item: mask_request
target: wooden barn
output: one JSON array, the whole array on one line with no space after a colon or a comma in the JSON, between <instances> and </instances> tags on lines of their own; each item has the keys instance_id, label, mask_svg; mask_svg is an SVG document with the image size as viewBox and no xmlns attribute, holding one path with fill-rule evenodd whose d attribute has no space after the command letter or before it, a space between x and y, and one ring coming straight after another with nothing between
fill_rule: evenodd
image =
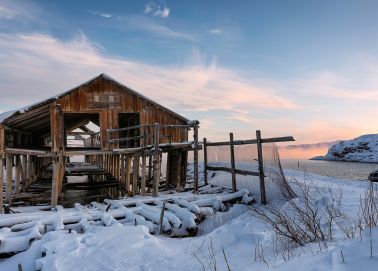
<instances>
[{"instance_id":1,"label":"wooden barn","mask_svg":"<svg viewBox=\"0 0 378 271\"><path fill-rule=\"evenodd\" d=\"M91 178L93 185L101 185L105 187L111 183L116 185L116 195L130 195L150 193L156 196L160 188L181 188L185 185L188 151L194 150L194 157L198 164L198 121L190 121L184 117L164 107L135 91L119 83L103 73L88 82L63 93L22 109L0 114L0 206L2 211L3 199L3 186L5 182L5 198L8 205L23 200L22 195L26 195L33 185L50 174L51 205L55 207L64 197L64 188L67 183L67 176L84 174L98 176ZM75 156L83 156L86 163L72 165L69 159ZM163 153L166 160L166 178L161 179L161 172ZM198 167L195 166L194 179L198 185ZM189 141L188 134L193 129L193 137Z\"/></svg>"}]
</instances>

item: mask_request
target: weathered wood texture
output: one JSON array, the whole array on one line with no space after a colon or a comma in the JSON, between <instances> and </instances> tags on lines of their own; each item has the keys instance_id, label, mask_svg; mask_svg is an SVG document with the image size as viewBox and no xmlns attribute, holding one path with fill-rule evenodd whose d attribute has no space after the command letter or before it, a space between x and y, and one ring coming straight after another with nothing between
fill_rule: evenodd
<instances>
[{"instance_id":1,"label":"weathered wood texture","mask_svg":"<svg viewBox=\"0 0 378 271\"><path fill-rule=\"evenodd\" d=\"M104 78L100 78L89 84L68 95L57 100L56 103L61 105L63 112L79 113L77 112L99 113L99 122L101 129L101 141L102 147L106 147L106 129L123 128L119 126L119 113L139 113L140 119L140 124L152 124L156 123L165 124L186 124L185 120L174 113L154 103L140 95L137 95L129 91L122 86ZM187 132L183 129L174 129L172 141L177 142L187 141ZM108 106L105 107L95 103L88 97L108 97ZM159 134L168 136L169 132L169 128L162 128ZM147 144L152 144L151 138ZM165 142L170 142L167 137ZM113 100L116 102L109 102Z\"/></svg>"}]
</instances>

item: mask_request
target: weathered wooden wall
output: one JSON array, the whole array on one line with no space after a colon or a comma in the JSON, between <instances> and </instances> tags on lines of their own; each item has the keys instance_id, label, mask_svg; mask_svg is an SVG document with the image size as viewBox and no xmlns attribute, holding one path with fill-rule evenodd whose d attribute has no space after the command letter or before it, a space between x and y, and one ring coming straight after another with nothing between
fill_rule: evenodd
<instances>
[{"instance_id":1,"label":"weathered wooden wall","mask_svg":"<svg viewBox=\"0 0 378 271\"><path fill-rule=\"evenodd\" d=\"M104 78L100 78L90 84L83 86L78 90L57 100L55 104L60 104L64 113L99 113L101 132L102 147L106 149L106 129L123 128L118 126L118 113L140 113L140 124L152 124L156 123L165 124L185 124L184 120L174 113L159 106L144 98L126 90L125 88ZM181 129L173 129L173 142L180 142L188 140L187 130ZM168 128L165 128L160 131L160 135L168 135Z\"/></svg>"}]
</instances>

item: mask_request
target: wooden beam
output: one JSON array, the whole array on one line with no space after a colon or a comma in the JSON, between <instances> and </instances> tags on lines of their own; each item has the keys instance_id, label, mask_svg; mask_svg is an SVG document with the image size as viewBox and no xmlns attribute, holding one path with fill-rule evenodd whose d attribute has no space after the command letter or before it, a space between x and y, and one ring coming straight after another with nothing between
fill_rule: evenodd
<instances>
[{"instance_id":1,"label":"wooden beam","mask_svg":"<svg viewBox=\"0 0 378 271\"><path fill-rule=\"evenodd\" d=\"M260 187L260 197L262 205L267 203L266 196L265 186L264 173L263 162L262 147L262 143L261 134L260 130L257 130L256 133L257 144L258 158L259 171Z\"/></svg>"},{"instance_id":2,"label":"wooden beam","mask_svg":"<svg viewBox=\"0 0 378 271\"><path fill-rule=\"evenodd\" d=\"M284 142L295 141L295 139L291 136L287 136L285 137L281 137L269 138L261 139L261 143L265 143ZM236 145L240 145L257 144L257 139L254 139L250 140L235 140L234 142L234 146ZM230 145L230 142L228 141L224 141L222 142L207 142L207 146L226 146Z\"/></svg>"},{"instance_id":3,"label":"wooden beam","mask_svg":"<svg viewBox=\"0 0 378 271\"><path fill-rule=\"evenodd\" d=\"M139 166L139 156L134 156L133 163L133 194L134 196L138 194L138 185L137 180L138 182Z\"/></svg>"},{"instance_id":4,"label":"wooden beam","mask_svg":"<svg viewBox=\"0 0 378 271\"><path fill-rule=\"evenodd\" d=\"M7 186L6 201L10 206L12 202L12 182L13 164L13 156L8 154L7 156L6 154L6 168L7 182Z\"/></svg>"},{"instance_id":5,"label":"wooden beam","mask_svg":"<svg viewBox=\"0 0 378 271\"><path fill-rule=\"evenodd\" d=\"M27 190L29 190L32 180L32 157L31 155L27 155Z\"/></svg>"},{"instance_id":6,"label":"wooden beam","mask_svg":"<svg viewBox=\"0 0 378 271\"><path fill-rule=\"evenodd\" d=\"M153 170L153 175L154 179L153 184L153 196L156 197L158 196L158 189L160 181L160 176L158 168L159 164L160 157L159 150L159 125L157 122L154 127L154 151Z\"/></svg>"},{"instance_id":7,"label":"wooden beam","mask_svg":"<svg viewBox=\"0 0 378 271\"><path fill-rule=\"evenodd\" d=\"M26 192L27 178L27 157L26 155L22 155L21 160L21 171L22 187L22 191Z\"/></svg>"},{"instance_id":8,"label":"wooden beam","mask_svg":"<svg viewBox=\"0 0 378 271\"><path fill-rule=\"evenodd\" d=\"M253 176L259 176L259 172L254 172L245 170L235 169L235 173L238 174L246 176L248 175ZM231 173L232 169L230 168L225 167L211 166L207 166L208 170L213 171L223 171Z\"/></svg>"},{"instance_id":9,"label":"wooden beam","mask_svg":"<svg viewBox=\"0 0 378 271\"><path fill-rule=\"evenodd\" d=\"M146 191L146 157L144 154L142 157L142 168L141 189L141 195L144 195Z\"/></svg>"},{"instance_id":10,"label":"wooden beam","mask_svg":"<svg viewBox=\"0 0 378 271\"><path fill-rule=\"evenodd\" d=\"M207 168L208 164L207 151L207 140L205 137L203 140L203 146L204 162L204 177L205 185L209 184L208 183L208 179Z\"/></svg>"},{"instance_id":11,"label":"wooden beam","mask_svg":"<svg viewBox=\"0 0 378 271\"><path fill-rule=\"evenodd\" d=\"M41 155L47 155L50 153L46 151L35 150L31 149L27 149L11 148L7 148L9 147L5 148L5 153L9 154L22 155L34 155L38 156Z\"/></svg>"},{"instance_id":12,"label":"wooden beam","mask_svg":"<svg viewBox=\"0 0 378 271\"><path fill-rule=\"evenodd\" d=\"M231 166L232 184L233 193L234 191L235 193L237 189L236 184L236 176L235 157L234 150L233 137L233 133L230 133L230 148Z\"/></svg>"},{"instance_id":13,"label":"wooden beam","mask_svg":"<svg viewBox=\"0 0 378 271\"><path fill-rule=\"evenodd\" d=\"M196 122L194 126L193 136L194 144L194 154L193 158L194 162L194 191L197 192L199 187L199 183L198 160L198 122Z\"/></svg>"},{"instance_id":14,"label":"wooden beam","mask_svg":"<svg viewBox=\"0 0 378 271\"><path fill-rule=\"evenodd\" d=\"M21 176L21 159L20 155L16 155L15 158L15 169L16 173L15 178L15 195L19 195L21 188L20 190Z\"/></svg>"},{"instance_id":15,"label":"wooden beam","mask_svg":"<svg viewBox=\"0 0 378 271\"><path fill-rule=\"evenodd\" d=\"M131 158L130 156L126 156L126 165L125 169L126 175L126 190L128 194L130 191L130 181L131 165Z\"/></svg>"}]
</instances>

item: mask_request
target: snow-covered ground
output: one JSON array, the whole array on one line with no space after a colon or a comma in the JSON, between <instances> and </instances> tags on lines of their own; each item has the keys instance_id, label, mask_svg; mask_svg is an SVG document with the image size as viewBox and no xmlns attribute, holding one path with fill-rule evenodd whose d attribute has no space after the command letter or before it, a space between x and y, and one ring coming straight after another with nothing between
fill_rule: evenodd
<instances>
[{"instance_id":1,"label":"snow-covered ground","mask_svg":"<svg viewBox=\"0 0 378 271\"><path fill-rule=\"evenodd\" d=\"M364 135L354 139L345 141L341 141L337 143L330 147L326 155L322 156L315 157L312 159L319 160L342 161L363 162L378 163L378 134L370 134L368 135Z\"/></svg>"},{"instance_id":2,"label":"snow-covered ground","mask_svg":"<svg viewBox=\"0 0 378 271\"><path fill-rule=\"evenodd\" d=\"M41 239L32 243L30 249L0 262L0 270L17 270L17 264L21 262L24 270L90 270L186 270L190 271L199 270L377 270L378 262L378 229L373 228L370 235L368 229L352 239L347 239L337 227L333 227L335 239L328 242L326 246L316 242L300 247L292 246L289 250L278 246L276 236L267 224L258 219L246 205L234 205L227 213L220 212L204 221L200 226L199 236L188 238L171 238L151 234L146 226L120 226L116 224L108 227L94 227L82 234L64 231L54 231L43 235ZM291 171L284 171L290 182L312 182L320 187L330 187L335 194L342 193L341 209L346 215L356 217L360 204L360 198L369 186L368 182L348 181ZM258 183L256 177L244 177L237 175L238 188L247 188L258 197ZM231 179L229 174L216 172L210 183L231 187ZM283 209L287 205L277 193L272 192L267 195L271 204L281 204ZM256 208L263 208L256 203Z\"/></svg>"}]
</instances>

